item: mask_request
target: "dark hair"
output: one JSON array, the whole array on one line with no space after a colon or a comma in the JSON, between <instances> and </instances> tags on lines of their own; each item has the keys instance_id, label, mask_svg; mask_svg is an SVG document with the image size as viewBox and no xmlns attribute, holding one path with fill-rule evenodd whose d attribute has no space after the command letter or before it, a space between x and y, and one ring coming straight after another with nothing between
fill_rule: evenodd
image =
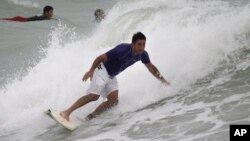
<instances>
[{"instance_id":1,"label":"dark hair","mask_svg":"<svg viewBox=\"0 0 250 141\"><path fill-rule=\"evenodd\" d=\"M51 6L45 6L43 9L43 13L48 12L51 10L53 10L53 7Z\"/></svg>"},{"instance_id":2,"label":"dark hair","mask_svg":"<svg viewBox=\"0 0 250 141\"><path fill-rule=\"evenodd\" d=\"M138 40L146 40L146 38L144 34L140 32L138 32L134 34L132 38L132 43L134 43Z\"/></svg>"},{"instance_id":3,"label":"dark hair","mask_svg":"<svg viewBox=\"0 0 250 141\"><path fill-rule=\"evenodd\" d=\"M94 13L95 17L97 17L101 15L99 14L104 14L104 11L101 9L96 9Z\"/></svg>"}]
</instances>

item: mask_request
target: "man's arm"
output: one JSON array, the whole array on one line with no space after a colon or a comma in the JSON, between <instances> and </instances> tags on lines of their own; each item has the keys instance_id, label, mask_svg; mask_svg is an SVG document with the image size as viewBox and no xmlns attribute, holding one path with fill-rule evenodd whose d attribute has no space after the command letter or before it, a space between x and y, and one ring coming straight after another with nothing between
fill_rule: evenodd
<instances>
[{"instance_id":1,"label":"man's arm","mask_svg":"<svg viewBox=\"0 0 250 141\"><path fill-rule=\"evenodd\" d=\"M151 63L145 64L148 69L151 73L153 75L159 80L163 83L169 85L171 84L166 80L165 79L160 73L158 69L150 62Z\"/></svg>"},{"instance_id":2,"label":"man's arm","mask_svg":"<svg viewBox=\"0 0 250 141\"><path fill-rule=\"evenodd\" d=\"M86 73L85 74L83 78L83 81L85 81L89 78L92 78L93 76L94 70L98 67L101 62L103 62L107 61L107 57L106 54L101 54L103 55L98 56L94 61L89 71Z\"/></svg>"}]
</instances>

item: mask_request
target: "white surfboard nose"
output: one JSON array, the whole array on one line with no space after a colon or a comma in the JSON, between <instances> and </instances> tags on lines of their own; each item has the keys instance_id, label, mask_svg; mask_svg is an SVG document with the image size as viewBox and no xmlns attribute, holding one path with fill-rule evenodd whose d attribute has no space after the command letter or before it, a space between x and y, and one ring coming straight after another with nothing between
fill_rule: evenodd
<instances>
[{"instance_id":1,"label":"white surfboard nose","mask_svg":"<svg viewBox=\"0 0 250 141\"><path fill-rule=\"evenodd\" d=\"M67 129L72 131L76 129L76 128L82 124L83 120L79 120L77 117L71 116L70 121L68 121L61 116L60 114L61 113L55 110L47 109L49 110L45 111L46 116L47 115L61 125Z\"/></svg>"}]
</instances>

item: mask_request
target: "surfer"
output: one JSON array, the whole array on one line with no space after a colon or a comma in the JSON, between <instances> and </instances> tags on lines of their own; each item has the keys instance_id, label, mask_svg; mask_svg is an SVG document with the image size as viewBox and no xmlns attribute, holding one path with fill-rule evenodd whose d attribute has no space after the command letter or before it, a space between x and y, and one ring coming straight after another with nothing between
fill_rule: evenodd
<instances>
[{"instance_id":1,"label":"surfer","mask_svg":"<svg viewBox=\"0 0 250 141\"><path fill-rule=\"evenodd\" d=\"M44 20L48 20L52 19L53 13L53 7L51 6L45 6L43 9L43 14L39 16L35 16L26 18L27 17L18 16L10 18L4 18L0 20L3 20L16 21L21 22L36 21Z\"/></svg>"},{"instance_id":2,"label":"surfer","mask_svg":"<svg viewBox=\"0 0 250 141\"><path fill-rule=\"evenodd\" d=\"M132 39L132 43L123 43L118 45L114 48L99 56L95 59L89 71L85 73L82 80L87 81L90 77L91 81L89 88L87 90L87 95L83 96L76 101L72 106L65 110L59 113L62 117L69 121L69 117L72 112L78 108L90 102L98 100L100 96L108 100L102 103L91 113L86 117L86 120L90 120L100 114L104 111L118 104L118 84L116 76L124 70L138 61L141 61L154 76L164 84L168 85L170 84L161 74L155 66L150 60L148 53L145 50L146 38L144 34L140 32L138 32L133 35Z\"/></svg>"}]
</instances>

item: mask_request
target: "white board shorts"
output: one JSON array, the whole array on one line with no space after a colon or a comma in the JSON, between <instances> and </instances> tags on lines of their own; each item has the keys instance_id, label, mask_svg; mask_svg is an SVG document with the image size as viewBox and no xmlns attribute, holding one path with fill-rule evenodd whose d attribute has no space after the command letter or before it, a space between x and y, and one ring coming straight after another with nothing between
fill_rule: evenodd
<instances>
[{"instance_id":1,"label":"white board shorts","mask_svg":"<svg viewBox=\"0 0 250 141\"><path fill-rule=\"evenodd\" d=\"M94 94L102 96L104 98L105 98L112 92L116 90L118 90L118 85L117 78L115 77L111 77L108 73L102 62L95 70L90 84L88 89L87 90L87 94Z\"/></svg>"}]
</instances>

